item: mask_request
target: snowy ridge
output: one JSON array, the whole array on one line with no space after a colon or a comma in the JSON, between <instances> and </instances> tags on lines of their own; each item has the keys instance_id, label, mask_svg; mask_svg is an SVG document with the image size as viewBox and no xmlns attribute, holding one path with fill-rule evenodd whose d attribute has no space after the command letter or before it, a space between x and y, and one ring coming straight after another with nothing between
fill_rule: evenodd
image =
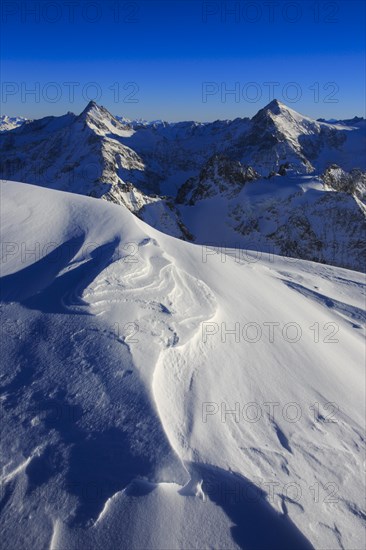
<instances>
[{"instance_id":1,"label":"snowy ridge","mask_svg":"<svg viewBox=\"0 0 366 550\"><path fill-rule=\"evenodd\" d=\"M183 242L155 230L119 206L89 198L15 182L2 181L2 242L17 244L7 249L2 262L2 321L7 333L4 348L4 372L1 380L3 487L0 519L5 543L21 550L30 546L70 549L79 548L244 548L364 548L362 468L364 439L364 317L359 305L365 298L365 278L359 273L335 267L246 251L220 251ZM22 242L28 251L39 242L40 255L23 254ZM265 323L274 323L272 338Z\"/></svg>"}]
</instances>

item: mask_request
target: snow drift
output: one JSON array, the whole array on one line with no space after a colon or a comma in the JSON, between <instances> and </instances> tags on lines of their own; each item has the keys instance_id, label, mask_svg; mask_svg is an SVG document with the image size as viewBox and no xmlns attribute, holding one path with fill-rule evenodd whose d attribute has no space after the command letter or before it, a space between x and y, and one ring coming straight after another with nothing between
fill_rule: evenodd
<instances>
[{"instance_id":1,"label":"snow drift","mask_svg":"<svg viewBox=\"0 0 366 550\"><path fill-rule=\"evenodd\" d=\"M365 281L359 272L240 249L222 249L190 244L158 232L119 206L90 198L4 180L1 184L2 214L2 249L1 310L3 337L1 388L2 424L1 525L5 545L16 549L139 548L246 548L251 549L364 548L364 498L364 313Z\"/></svg>"}]
</instances>

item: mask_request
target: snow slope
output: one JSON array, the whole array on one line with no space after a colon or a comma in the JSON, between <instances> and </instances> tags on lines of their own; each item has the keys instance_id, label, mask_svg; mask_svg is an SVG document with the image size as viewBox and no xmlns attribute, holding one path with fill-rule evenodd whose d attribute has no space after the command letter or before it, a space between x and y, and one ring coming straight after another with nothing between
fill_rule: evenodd
<instances>
[{"instance_id":1,"label":"snow slope","mask_svg":"<svg viewBox=\"0 0 366 550\"><path fill-rule=\"evenodd\" d=\"M186 548L307 549L363 548L365 544L364 474L365 380L364 371L365 279L360 273L310 262L240 250L219 250L191 244L158 232L121 207L103 201L15 182L1 181L2 247L1 311L3 332L1 386L2 425L1 526L5 547L20 549L179 549Z\"/></svg>"}]
</instances>

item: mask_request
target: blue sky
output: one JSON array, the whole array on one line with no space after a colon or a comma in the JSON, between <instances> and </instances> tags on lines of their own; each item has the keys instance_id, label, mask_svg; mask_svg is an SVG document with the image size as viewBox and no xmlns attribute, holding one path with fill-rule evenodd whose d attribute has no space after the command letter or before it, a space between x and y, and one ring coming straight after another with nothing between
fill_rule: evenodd
<instances>
[{"instance_id":1,"label":"blue sky","mask_svg":"<svg viewBox=\"0 0 366 550\"><path fill-rule=\"evenodd\" d=\"M247 1L151 0L147 1L85 0L39 0L24 2L4 2L2 6L2 102L1 113L35 118L51 114L58 115L67 111L80 112L89 99L94 99L114 113L131 118L178 120L210 120L251 116L275 97L299 111L314 117L343 118L359 115L365 116L365 5L364 1Z\"/></svg>"}]
</instances>

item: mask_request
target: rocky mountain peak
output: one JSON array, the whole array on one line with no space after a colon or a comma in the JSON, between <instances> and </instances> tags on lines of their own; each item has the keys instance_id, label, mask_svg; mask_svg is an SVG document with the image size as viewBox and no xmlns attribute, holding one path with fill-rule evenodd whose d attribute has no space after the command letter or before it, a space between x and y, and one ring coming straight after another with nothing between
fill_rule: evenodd
<instances>
[{"instance_id":1,"label":"rocky mountain peak","mask_svg":"<svg viewBox=\"0 0 366 550\"><path fill-rule=\"evenodd\" d=\"M279 99L273 99L268 105L263 108L264 111L269 111L274 114L278 115L285 111L289 111L286 105L278 100Z\"/></svg>"},{"instance_id":2,"label":"rocky mountain peak","mask_svg":"<svg viewBox=\"0 0 366 550\"><path fill-rule=\"evenodd\" d=\"M78 115L78 120L85 125L98 134L102 135L114 131L123 130L126 126L116 118L103 106L99 105L94 101L90 101L83 111Z\"/></svg>"},{"instance_id":3,"label":"rocky mountain peak","mask_svg":"<svg viewBox=\"0 0 366 550\"><path fill-rule=\"evenodd\" d=\"M87 114L92 112L96 110L97 111L100 109L102 109L95 101L91 100L82 112L80 116L84 114Z\"/></svg>"},{"instance_id":4,"label":"rocky mountain peak","mask_svg":"<svg viewBox=\"0 0 366 550\"><path fill-rule=\"evenodd\" d=\"M267 105L258 111L256 115L252 119L253 124L259 121L275 122L275 117L281 115L287 119L292 118L292 114L296 116L296 112L295 112L283 103L276 99L275 99Z\"/></svg>"},{"instance_id":5,"label":"rocky mountain peak","mask_svg":"<svg viewBox=\"0 0 366 550\"><path fill-rule=\"evenodd\" d=\"M104 107L99 105L94 101L90 101L82 112L80 113L79 118L84 119L91 119L110 118L114 118L112 114Z\"/></svg>"}]
</instances>

